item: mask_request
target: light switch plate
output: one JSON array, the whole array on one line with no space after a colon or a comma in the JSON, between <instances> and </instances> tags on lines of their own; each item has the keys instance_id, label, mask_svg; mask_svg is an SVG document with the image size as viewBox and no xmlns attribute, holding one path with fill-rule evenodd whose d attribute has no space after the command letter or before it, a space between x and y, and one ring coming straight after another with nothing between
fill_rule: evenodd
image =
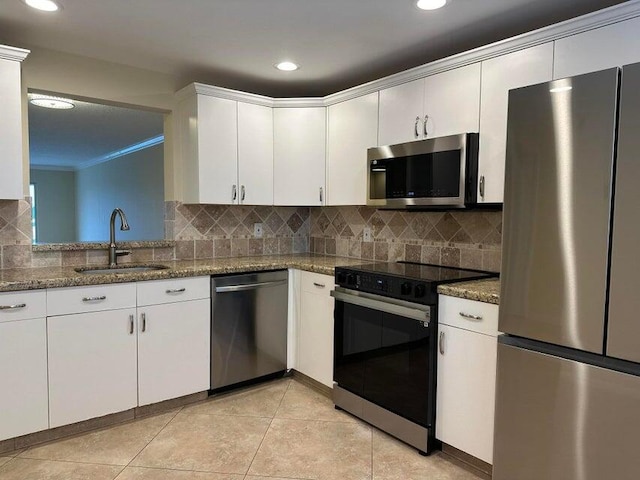
<instances>
[{"instance_id":1,"label":"light switch plate","mask_svg":"<svg viewBox=\"0 0 640 480\"><path fill-rule=\"evenodd\" d=\"M363 241L366 242L372 242L372 235L371 228L367 227L365 227L363 231Z\"/></svg>"},{"instance_id":2,"label":"light switch plate","mask_svg":"<svg viewBox=\"0 0 640 480\"><path fill-rule=\"evenodd\" d=\"M262 223L254 223L254 236L257 238L261 238L263 235L263 227Z\"/></svg>"}]
</instances>

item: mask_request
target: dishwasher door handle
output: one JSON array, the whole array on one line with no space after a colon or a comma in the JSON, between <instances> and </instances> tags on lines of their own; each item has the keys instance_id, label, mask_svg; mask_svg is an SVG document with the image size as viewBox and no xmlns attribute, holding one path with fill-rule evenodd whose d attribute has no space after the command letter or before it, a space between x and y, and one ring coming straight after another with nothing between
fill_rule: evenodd
<instances>
[{"instance_id":1,"label":"dishwasher door handle","mask_svg":"<svg viewBox=\"0 0 640 480\"><path fill-rule=\"evenodd\" d=\"M215 287L215 293L221 293L234 292L250 290L254 290L259 288L279 286L288 284L288 280L281 280L277 281L273 281L245 284L227 286Z\"/></svg>"}]
</instances>

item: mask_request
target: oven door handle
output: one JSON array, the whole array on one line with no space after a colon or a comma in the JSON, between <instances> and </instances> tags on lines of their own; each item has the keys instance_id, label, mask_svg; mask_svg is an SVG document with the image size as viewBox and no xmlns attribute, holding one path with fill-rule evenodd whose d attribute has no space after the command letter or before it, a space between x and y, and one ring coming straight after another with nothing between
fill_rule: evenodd
<instances>
[{"instance_id":1,"label":"oven door handle","mask_svg":"<svg viewBox=\"0 0 640 480\"><path fill-rule=\"evenodd\" d=\"M329 294L338 301L380 311L391 314L413 319L428 323L430 319L430 312L416 308L412 308L407 306L394 303L391 299L380 300L361 295L355 295L333 290Z\"/></svg>"}]
</instances>

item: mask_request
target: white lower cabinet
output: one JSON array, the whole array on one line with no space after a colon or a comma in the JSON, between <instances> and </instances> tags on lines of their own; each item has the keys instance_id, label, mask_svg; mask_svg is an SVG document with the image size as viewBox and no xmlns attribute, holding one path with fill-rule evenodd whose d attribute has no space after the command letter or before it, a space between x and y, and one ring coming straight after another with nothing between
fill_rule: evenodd
<instances>
[{"instance_id":1,"label":"white lower cabinet","mask_svg":"<svg viewBox=\"0 0 640 480\"><path fill-rule=\"evenodd\" d=\"M210 334L210 299L201 299L182 302L148 306L138 309L138 385L139 405L146 405L210 389Z\"/></svg>"},{"instance_id":2,"label":"white lower cabinet","mask_svg":"<svg viewBox=\"0 0 640 480\"><path fill-rule=\"evenodd\" d=\"M0 441L10 438L48 429L47 369L46 318L40 318L6 321L0 310ZM0 295L0 306L8 306L16 304L7 302Z\"/></svg>"},{"instance_id":3,"label":"white lower cabinet","mask_svg":"<svg viewBox=\"0 0 640 480\"><path fill-rule=\"evenodd\" d=\"M137 361L135 320L136 312L135 308L56 316L47 318L50 422L52 428L133 408L137 405Z\"/></svg>"},{"instance_id":4,"label":"white lower cabinet","mask_svg":"<svg viewBox=\"0 0 640 480\"><path fill-rule=\"evenodd\" d=\"M441 295L439 303L439 346L437 377L436 438L485 462L491 464L493 459L493 445L497 344L497 326L498 306Z\"/></svg>"},{"instance_id":5,"label":"white lower cabinet","mask_svg":"<svg viewBox=\"0 0 640 480\"><path fill-rule=\"evenodd\" d=\"M329 387L333 387L333 351L334 323L333 319L334 301L330 294L335 282L332 276L301 271L300 309L297 333L297 355L296 370Z\"/></svg>"}]
</instances>

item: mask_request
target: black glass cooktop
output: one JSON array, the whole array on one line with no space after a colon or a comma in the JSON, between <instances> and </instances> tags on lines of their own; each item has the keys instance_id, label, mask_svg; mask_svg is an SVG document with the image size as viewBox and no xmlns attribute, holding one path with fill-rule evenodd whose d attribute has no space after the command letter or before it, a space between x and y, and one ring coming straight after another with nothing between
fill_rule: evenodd
<instances>
[{"instance_id":1,"label":"black glass cooktop","mask_svg":"<svg viewBox=\"0 0 640 480\"><path fill-rule=\"evenodd\" d=\"M427 283L438 284L442 283L472 280L495 277L497 274L485 272L435 265L406 262L390 262L388 263L372 263L346 267L346 270L376 274L389 275L403 279L420 281Z\"/></svg>"}]
</instances>

